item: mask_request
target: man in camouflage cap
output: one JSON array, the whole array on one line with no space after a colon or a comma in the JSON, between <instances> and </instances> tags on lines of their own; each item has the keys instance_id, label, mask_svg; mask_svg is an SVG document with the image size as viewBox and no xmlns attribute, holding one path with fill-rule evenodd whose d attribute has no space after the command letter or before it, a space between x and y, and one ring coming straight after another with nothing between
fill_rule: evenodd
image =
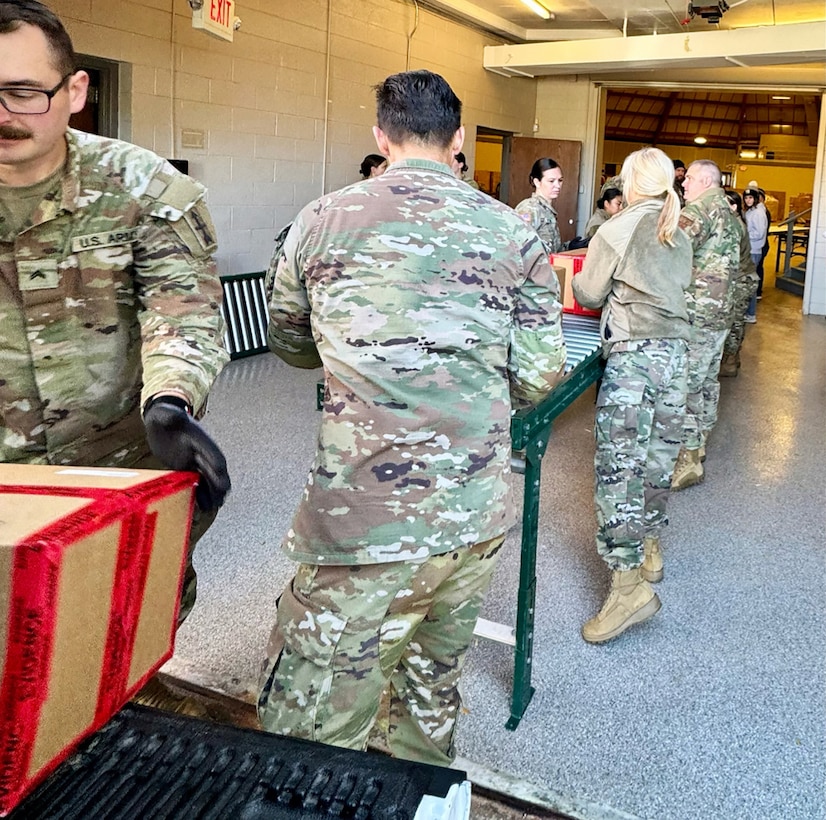
<instances>
[{"instance_id":1,"label":"man in camouflage cap","mask_svg":"<svg viewBox=\"0 0 826 820\"><path fill-rule=\"evenodd\" d=\"M227 358L221 344L220 285L212 258L216 236L203 200L205 189L151 152L117 140L105 139L68 128L69 117L84 107L89 77L77 68L71 41L60 20L40 2L0 2L0 407L0 462L196 470L200 475L192 543L208 526L230 487L224 456L194 418L204 411L207 392ZM181 620L194 603L195 573L189 563L182 602ZM174 700L154 682L148 690L158 705L170 705Z\"/></svg>"},{"instance_id":2,"label":"man in camouflage cap","mask_svg":"<svg viewBox=\"0 0 826 820\"><path fill-rule=\"evenodd\" d=\"M565 362L558 283L538 235L509 208L457 180L449 165L462 144L461 103L442 77L425 70L392 75L377 87L377 145L390 164L384 175L324 196L307 206L298 216L279 255L270 310L269 346L287 362L300 367L325 366L326 389L317 455L303 497L282 546L301 565L279 601L261 682L259 714L264 729L352 748L364 748L385 686L390 688L388 747L398 756L447 766L454 756L453 736L459 707L458 680L477 616L505 534L513 519L509 496L510 420L513 402L537 402L554 386Z\"/></svg>"},{"instance_id":3,"label":"man in camouflage cap","mask_svg":"<svg viewBox=\"0 0 826 820\"><path fill-rule=\"evenodd\" d=\"M703 461L706 441L716 422L720 388L718 378L724 343L730 326L735 282L739 275L740 263L740 233L721 185L721 174L718 166L710 160L697 160L688 167L684 184L686 204L681 213L680 226L688 235L693 245L693 265L691 286L686 294L691 333L688 352L688 389L683 446L674 471L672 490L680 490L702 481L704 477Z\"/></svg>"}]
</instances>

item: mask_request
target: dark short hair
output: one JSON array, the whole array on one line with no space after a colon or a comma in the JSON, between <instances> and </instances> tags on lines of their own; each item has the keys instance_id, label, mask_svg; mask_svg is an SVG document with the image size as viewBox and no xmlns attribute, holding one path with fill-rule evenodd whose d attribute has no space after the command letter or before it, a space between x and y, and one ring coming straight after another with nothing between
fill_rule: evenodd
<instances>
[{"instance_id":1,"label":"dark short hair","mask_svg":"<svg viewBox=\"0 0 826 820\"><path fill-rule=\"evenodd\" d=\"M617 188L607 188L598 199L597 204L599 208L603 208L606 203L609 202L618 197L622 197L622 191Z\"/></svg>"},{"instance_id":2,"label":"dark short hair","mask_svg":"<svg viewBox=\"0 0 826 820\"><path fill-rule=\"evenodd\" d=\"M427 70L417 70L392 75L375 87L377 106L377 125L396 146L411 141L437 146L441 148L448 147L461 124L461 112L462 104L443 77Z\"/></svg>"},{"instance_id":3,"label":"dark short hair","mask_svg":"<svg viewBox=\"0 0 826 820\"><path fill-rule=\"evenodd\" d=\"M384 156L376 154L369 154L365 156L360 165L360 172L362 176L366 178L370 176L372 168L378 167L388 161Z\"/></svg>"},{"instance_id":4,"label":"dark short hair","mask_svg":"<svg viewBox=\"0 0 826 820\"><path fill-rule=\"evenodd\" d=\"M466 158L463 152L458 152L460 153L455 154L455 160L461 164L461 171L464 172L468 170L468 166L466 160Z\"/></svg>"},{"instance_id":5,"label":"dark short hair","mask_svg":"<svg viewBox=\"0 0 826 820\"><path fill-rule=\"evenodd\" d=\"M55 67L62 76L73 73L77 70L77 60L71 39L59 18L46 6L35 0L15 0L11 2L4 0L0 3L0 35L18 30L23 23L40 28L46 38Z\"/></svg>"},{"instance_id":6,"label":"dark short hair","mask_svg":"<svg viewBox=\"0 0 826 820\"><path fill-rule=\"evenodd\" d=\"M682 160L678 159L674 159L673 162L673 166L676 171L679 168L686 169L686 167Z\"/></svg>"},{"instance_id":7,"label":"dark short hair","mask_svg":"<svg viewBox=\"0 0 826 820\"><path fill-rule=\"evenodd\" d=\"M531 183L535 180L541 180L545 172L545 171L561 167L555 160L545 157L536 160L531 168L529 175L529 180Z\"/></svg>"}]
</instances>

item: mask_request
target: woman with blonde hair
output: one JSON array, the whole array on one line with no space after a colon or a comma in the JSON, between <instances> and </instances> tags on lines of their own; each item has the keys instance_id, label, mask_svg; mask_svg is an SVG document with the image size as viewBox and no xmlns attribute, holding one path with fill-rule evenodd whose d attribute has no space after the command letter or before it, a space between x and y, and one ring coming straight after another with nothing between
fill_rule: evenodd
<instances>
[{"instance_id":1,"label":"woman with blonde hair","mask_svg":"<svg viewBox=\"0 0 826 820\"><path fill-rule=\"evenodd\" d=\"M594 643L607 641L656 614L662 604L650 584L663 578L660 532L667 522L666 507L672 475L681 445L686 396L688 321L685 292L691 281L692 245L678 225L681 204L673 187L673 163L661 150L649 147L628 155L621 170L625 208L605 223L591 240L583 269L571 282L576 300L588 308L602 308L601 329L606 366L598 397L595 422L595 495L597 518L597 551L612 571L611 589L600 612L581 628L584 640Z\"/></svg>"}]
</instances>

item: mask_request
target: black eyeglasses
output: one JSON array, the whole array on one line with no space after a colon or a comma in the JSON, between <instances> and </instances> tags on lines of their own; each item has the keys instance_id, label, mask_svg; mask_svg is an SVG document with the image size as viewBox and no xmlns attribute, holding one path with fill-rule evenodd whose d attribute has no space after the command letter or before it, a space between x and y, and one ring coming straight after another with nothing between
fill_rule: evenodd
<instances>
[{"instance_id":1,"label":"black eyeglasses","mask_svg":"<svg viewBox=\"0 0 826 820\"><path fill-rule=\"evenodd\" d=\"M50 90L45 90L22 87L0 87L0 103L9 113L20 114L46 114L50 109L52 99L76 71L71 71L62 77L59 83Z\"/></svg>"}]
</instances>

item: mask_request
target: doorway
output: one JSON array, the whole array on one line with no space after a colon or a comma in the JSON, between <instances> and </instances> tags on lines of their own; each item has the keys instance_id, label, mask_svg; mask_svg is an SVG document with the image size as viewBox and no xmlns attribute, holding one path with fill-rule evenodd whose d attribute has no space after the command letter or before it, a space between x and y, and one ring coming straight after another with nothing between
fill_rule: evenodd
<instances>
[{"instance_id":1,"label":"doorway","mask_svg":"<svg viewBox=\"0 0 826 820\"><path fill-rule=\"evenodd\" d=\"M71 116L69 123L70 127L101 136L118 138L118 123L119 63L87 55L78 55L78 68L87 72L90 79L86 103L81 111Z\"/></svg>"},{"instance_id":2,"label":"doorway","mask_svg":"<svg viewBox=\"0 0 826 820\"><path fill-rule=\"evenodd\" d=\"M511 133L478 126L475 141L475 157L474 178L481 190L498 200L507 201L507 192L502 192L503 168L505 159L509 152Z\"/></svg>"},{"instance_id":3,"label":"doorway","mask_svg":"<svg viewBox=\"0 0 826 820\"><path fill-rule=\"evenodd\" d=\"M676 86L664 88L646 84L616 83L601 88L603 132L598 134L596 181L611 168L619 168L626 154L646 145L656 145L672 158L679 158L688 166L694 159L712 159L721 169L724 185L741 193L746 186L764 189L772 226L771 248L765 262L766 283L803 296L806 258L798 256L790 268L781 258L779 233L792 224L794 234L809 234L817 164L824 148L818 144L818 90L807 94L798 90Z\"/></svg>"}]
</instances>

